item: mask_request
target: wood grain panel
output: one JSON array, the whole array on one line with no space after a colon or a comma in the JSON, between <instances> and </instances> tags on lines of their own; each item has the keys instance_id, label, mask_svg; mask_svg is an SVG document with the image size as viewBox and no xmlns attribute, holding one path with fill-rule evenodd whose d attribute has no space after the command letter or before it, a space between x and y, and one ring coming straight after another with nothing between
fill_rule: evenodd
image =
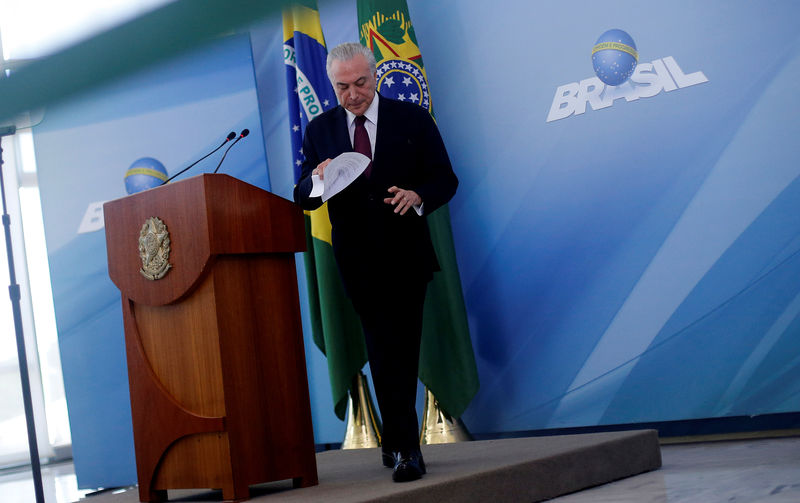
<instances>
[{"instance_id":1,"label":"wood grain panel","mask_svg":"<svg viewBox=\"0 0 800 503\"><path fill-rule=\"evenodd\" d=\"M155 489L194 488L202 488L221 489L232 480L231 461L228 433L205 433L181 438L171 445L162 458L152 484Z\"/></svg>"},{"instance_id":2,"label":"wood grain panel","mask_svg":"<svg viewBox=\"0 0 800 503\"><path fill-rule=\"evenodd\" d=\"M222 366L219 350L219 339L213 283L213 275L208 275L193 294L181 302L164 306L134 305L134 311L146 356L162 384L179 403L189 410L199 415L210 416L225 416L225 411L222 378Z\"/></svg>"},{"instance_id":3,"label":"wood grain panel","mask_svg":"<svg viewBox=\"0 0 800 503\"><path fill-rule=\"evenodd\" d=\"M169 304L187 295L210 267L214 256L222 254L278 253L304 251L306 245L302 210L292 202L229 176L220 174L205 174L148 190L106 203L104 213L110 278L123 293L138 304L159 305ZM169 258L174 267L159 281L151 281L140 275L141 262L138 249L139 232L149 217L157 217L164 221L170 234L172 252Z\"/></svg>"},{"instance_id":4,"label":"wood grain panel","mask_svg":"<svg viewBox=\"0 0 800 503\"><path fill-rule=\"evenodd\" d=\"M131 399L131 406L140 500L145 501L160 501L166 498L166 491L153 489L152 483L162 456L175 441L187 435L211 432L221 432L225 430L224 417L217 416L211 417L198 415L188 410L178 403L164 386L147 359L133 312L133 301L123 298L123 317L125 325L125 336Z\"/></svg>"},{"instance_id":5,"label":"wood grain panel","mask_svg":"<svg viewBox=\"0 0 800 503\"><path fill-rule=\"evenodd\" d=\"M223 369L228 424L233 451L252 454L233 458L234 471L244 474L248 479L257 480L267 477L272 479L303 478L303 484L316 484L315 459L286 453L310 452L314 449L306 370L293 254L271 254L266 255L239 255L220 257L215 266L216 275L215 288L217 298L236 296L241 300L219 313L221 351L226 364ZM249 427L253 424L261 425L257 430Z\"/></svg>"}]
</instances>

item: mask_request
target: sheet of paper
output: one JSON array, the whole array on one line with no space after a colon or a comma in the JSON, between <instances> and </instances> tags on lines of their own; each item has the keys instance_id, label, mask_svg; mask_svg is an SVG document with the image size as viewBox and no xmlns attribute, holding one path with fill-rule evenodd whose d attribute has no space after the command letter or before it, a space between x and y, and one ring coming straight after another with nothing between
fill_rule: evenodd
<instances>
[{"instance_id":1,"label":"sheet of paper","mask_svg":"<svg viewBox=\"0 0 800 503\"><path fill-rule=\"evenodd\" d=\"M346 152L333 159L327 166L324 173L324 189L322 195L322 200L326 201L338 193L352 183L366 168L369 164L370 160L367 156L356 152Z\"/></svg>"},{"instance_id":2,"label":"sheet of paper","mask_svg":"<svg viewBox=\"0 0 800 503\"><path fill-rule=\"evenodd\" d=\"M312 189L310 193L310 197L318 197L322 195L324 191L324 183L320 179L319 175L312 175Z\"/></svg>"}]
</instances>

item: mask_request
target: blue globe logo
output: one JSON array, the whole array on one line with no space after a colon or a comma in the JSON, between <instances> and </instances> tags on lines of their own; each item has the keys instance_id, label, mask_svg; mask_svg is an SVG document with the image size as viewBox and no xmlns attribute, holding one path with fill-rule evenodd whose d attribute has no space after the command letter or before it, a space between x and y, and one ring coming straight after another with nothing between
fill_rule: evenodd
<instances>
[{"instance_id":1,"label":"blue globe logo","mask_svg":"<svg viewBox=\"0 0 800 503\"><path fill-rule=\"evenodd\" d=\"M168 178L167 171L161 162L153 158L145 157L135 161L128 169L125 175L125 186L128 194L132 194L162 185Z\"/></svg>"},{"instance_id":2,"label":"blue globe logo","mask_svg":"<svg viewBox=\"0 0 800 503\"><path fill-rule=\"evenodd\" d=\"M599 79L607 85L616 86L622 84L634 73L638 60L638 55L635 43L630 35L623 30L611 29L602 34L598 39L592 50L592 60L595 73Z\"/></svg>"}]
</instances>

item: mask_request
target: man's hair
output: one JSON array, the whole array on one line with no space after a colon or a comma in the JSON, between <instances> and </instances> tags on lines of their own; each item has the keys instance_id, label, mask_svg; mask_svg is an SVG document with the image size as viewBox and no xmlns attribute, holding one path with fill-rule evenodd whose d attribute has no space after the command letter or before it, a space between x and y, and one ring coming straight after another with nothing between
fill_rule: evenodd
<instances>
[{"instance_id":1,"label":"man's hair","mask_svg":"<svg viewBox=\"0 0 800 503\"><path fill-rule=\"evenodd\" d=\"M353 42L346 42L334 47L328 54L326 64L326 70L331 84L335 86L334 77L332 73L332 65L334 60L342 61L348 61L360 54L365 57L369 67L370 74L374 75L376 71L376 61L372 51L359 43Z\"/></svg>"}]
</instances>

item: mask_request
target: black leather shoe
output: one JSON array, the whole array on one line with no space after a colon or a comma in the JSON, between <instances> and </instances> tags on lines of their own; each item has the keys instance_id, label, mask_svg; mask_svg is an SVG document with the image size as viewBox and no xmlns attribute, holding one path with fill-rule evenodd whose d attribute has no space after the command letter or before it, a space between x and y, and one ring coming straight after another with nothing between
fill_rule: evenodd
<instances>
[{"instance_id":1,"label":"black leather shoe","mask_svg":"<svg viewBox=\"0 0 800 503\"><path fill-rule=\"evenodd\" d=\"M402 451L394 452L394 463L392 479L396 482L405 482L420 479L426 472L424 460L419 450L413 450L411 451Z\"/></svg>"}]
</instances>

